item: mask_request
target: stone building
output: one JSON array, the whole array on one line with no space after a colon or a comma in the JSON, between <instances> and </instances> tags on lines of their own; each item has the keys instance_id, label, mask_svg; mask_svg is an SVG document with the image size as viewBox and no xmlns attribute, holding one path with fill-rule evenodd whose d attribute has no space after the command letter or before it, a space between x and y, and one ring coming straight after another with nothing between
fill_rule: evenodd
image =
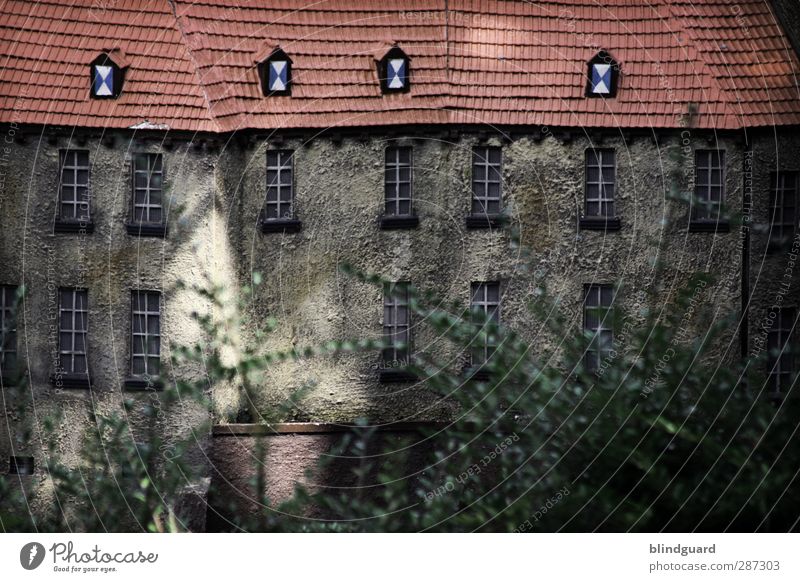
<instances>
[{"instance_id":1,"label":"stone building","mask_svg":"<svg viewBox=\"0 0 800 582\"><path fill-rule=\"evenodd\" d=\"M604 7L592 2L382 2L380 7L340 0L304 7L232 0L97 3L85 0L66 8L56 3L9 2L1 27L0 284L4 327L2 365L4 392L19 374L27 375L34 402L24 419L6 413L0 433L0 473L13 473L35 490L45 481L35 440L19 442L20 426L53 410L61 411L60 439L65 455L75 451L92 411L110 410L131 394L145 401L179 376L199 377L203 370L171 368L169 344L192 345L199 336L190 312L212 309L177 283L224 282L235 292L262 274L253 304L254 319L278 321L263 350L297 348L356 337L409 337L410 349L449 355L455 369L471 363L422 324L405 319L402 299L340 274L342 262L482 308L527 338L537 336L524 308L536 281L511 244L516 231L570 319L579 333L586 303L636 308L640 290L658 291L660 308L698 271L715 276L701 300L718 314L738 313L738 324L718 349L720 363L751 356L769 344L791 345L797 324L798 178L800 170L800 64L781 22L797 18L796 10L782 1L775 12L764 0L616 2ZM268 412L306 384L313 388L277 432L303 435L276 444L276 491L311 464L338 427L362 416L379 423L446 421L449 411L426 390L424 380L406 378L395 364L409 356L400 343L393 354L361 353L276 365L257 395L256 409ZM209 415L217 426L196 454L234 462L261 427L240 423L245 405L235 386L212 386L214 408L162 420L167 440ZM795 381L796 363L786 356L764 372L765 392L786 396ZM14 329L8 324L16 288L28 290ZM673 198L676 191L694 192L692 203Z\"/></svg>"}]
</instances>

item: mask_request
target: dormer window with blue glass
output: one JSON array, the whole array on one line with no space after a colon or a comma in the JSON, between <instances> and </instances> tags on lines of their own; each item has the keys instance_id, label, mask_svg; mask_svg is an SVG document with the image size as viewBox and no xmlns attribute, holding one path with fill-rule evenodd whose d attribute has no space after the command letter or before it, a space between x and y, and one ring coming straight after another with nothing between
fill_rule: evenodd
<instances>
[{"instance_id":1,"label":"dormer window with blue glass","mask_svg":"<svg viewBox=\"0 0 800 582\"><path fill-rule=\"evenodd\" d=\"M116 99L121 93L124 80L124 74L127 67L127 62L120 51L116 50L112 50L100 54L90 65L90 94L92 98L101 99Z\"/></svg>"},{"instance_id":2,"label":"dormer window with blue glass","mask_svg":"<svg viewBox=\"0 0 800 582\"><path fill-rule=\"evenodd\" d=\"M410 88L410 69L409 71L410 60L404 51L395 45L385 53L378 63L378 73L382 92L387 93L398 92L407 92Z\"/></svg>"},{"instance_id":3,"label":"dormer window with blue glass","mask_svg":"<svg viewBox=\"0 0 800 582\"><path fill-rule=\"evenodd\" d=\"M262 88L262 92L265 96L284 95L291 95L292 73L292 61L284 51L280 48L276 48L270 52L269 56L258 64L259 75Z\"/></svg>"},{"instance_id":4,"label":"dormer window with blue glass","mask_svg":"<svg viewBox=\"0 0 800 582\"><path fill-rule=\"evenodd\" d=\"M612 97L616 96L619 80L619 73L620 67L616 60L606 51L600 51L588 64L588 78L586 91L586 95L590 97Z\"/></svg>"}]
</instances>

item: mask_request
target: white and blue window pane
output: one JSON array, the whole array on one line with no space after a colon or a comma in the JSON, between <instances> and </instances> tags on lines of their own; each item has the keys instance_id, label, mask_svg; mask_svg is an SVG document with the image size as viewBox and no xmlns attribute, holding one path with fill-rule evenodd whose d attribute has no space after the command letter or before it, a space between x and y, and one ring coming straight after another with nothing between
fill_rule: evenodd
<instances>
[{"instance_id":1,"label":"white and blue window pane","mask_svg":"<svg viewBox=\"0 0 800 582\"><path fill-rule=\"evenodd\" d=\"M274 60L269 62L268 77L268 89L272 92L282 92L288 90L288 81L289 63L285 60Z\"/></svg>"},{"instance_id":2,"label":"white and blue window pane","mask_svg":"<svg viewBox=\"0 0 800 582\"><path fill-rule=\"evenodd\" d=\"M611 93L612 85L612 74L613 70L611 64L603 63L595 63L591 65L591 89L592 93L600 95Z\"/></svg>"},{"instance_id":3,"label":"white and blue window pane","mask_svg":"<svg viewBox=\"0 0 800 582\"><path fill-rule=\"evenodd\" d=\"M114 95L114 70L112 66L108 65L95 65L94 68L94 84L93 82L95 96L104 97L110 97Z\"/></svg>"},{"instance_id":4,"label":"white and blue window pane","mask_svg":"<svg viewBox=\"0 0 800 582\"><path fill-rule=\"evenodd\" d=\"M389 59L387 65L387 78L386 80L387 88L393 90L401 90L406 88L408 79L407 78L407 59L399 58L397 59Z\"/></svg>"}]
</instances>

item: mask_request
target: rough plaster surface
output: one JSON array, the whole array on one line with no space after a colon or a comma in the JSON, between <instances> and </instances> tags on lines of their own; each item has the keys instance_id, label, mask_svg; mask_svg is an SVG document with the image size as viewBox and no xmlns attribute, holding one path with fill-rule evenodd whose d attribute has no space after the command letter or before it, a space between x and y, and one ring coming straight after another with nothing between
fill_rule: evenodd
<instances>
[{"instance_id":1,"label":"rough plaster surface","mask_svg":"<svg viewBox=\"0 0 800 582\"><path fill-rule=\"evenodd\" d=\"M702 296L707 307L721 316L741 309L741 236L734 221L730 233L688 233L686 205L668 197L675 173L682 189L688 188L695 148L722 147L726 152L726 206L737 213L742 207L743 144L739 137L692 134L685 152L679 135L666 135L657 143L645 136L624 142L620 136L605 136L600 146L617 148L617 212L623 223L619 233L579 231L576 220L582 207L584 151L593 141L583 134L566 141L547 133L542 140L528 134L480 142L503 146L504 200L533 263L523 262L511 242L510 229L466 230L464 219L469 209L471 147L479 142L477 134L465 133L453 143L421 133L392 142L414 147L414 207L421 220L417 230L381 231L376 223L382 209L384 137L341 139L227 141L220 149L198 147L180 139L165 154L166 183L171 199L167 239L132 238L124 229L130 205L129 152L160 151L160 139L120 133L111 147L94 134L85 137L92 161L93 235L53 234L59 149L68 146L67 135L52 143L31 132L25 142L15 142L2 194L0 283L26 284L30 291L19 326L20 359L29 366L36 407L17 419L9 410L0 433L0 472L5 472L9 454L40 454L38 433L30 446L18 442L24 427L58 410L63 416L56 438L67 459L73 460L82 435L91 428L89 413L118 407L129 364L130 289L159 289L164 292L162 353L167 377L202 377L202 369L173 370L169 362L169 343L192 344L200 338L189 312L210 308L186 291L175 290L177 280L203 284L207 277L226 282L233 290L249 283L253 270L264 275L252 306L255 323L276 316L279 326L259 347L265 351L313 346L329 341L381 335L381 290L340 274L342 263L431 290L447 301L468 302L471 281L500 280L503 296L502 321L532 341L540 354L557 350L559 338L543 335L525 307L536 285L544 282L572 323L563 333L577 333L582 325L581 295L585 283L624 283L617 305L624 309L664 309L695 272L711 272L717 281ZM361 416L377 421L446 419L452 410L419 384L381 385L378 381L379 354L344 354L273 366L257 395L257 407L266 413L306 385L310 389L287 420L350 421ZM86 285L90 307L89 361L95 388L55 392L49 381L56 338L51 334L49 314L58 286ZM304 222L299 234L261 234L256 221L264 199L266 148L295 149L296 216ZM275 437L269 457L275 480L269 495L278 499L330 444L324 437ZM800 144L794 135L754 136L754 216L763 223L768 205L769 171L776 166L777 152L796 170ZM786 256L764 256L765 234L754 229L750 268L754 296L749 328L769 309ZM210 413L215 422L232 422L244 407L237 384L213 386L213 411L188 410L160 422L168 441ZM250 444L230 436L213 461L225 469L208 474L239 479L250 473ZM465 360L423 322L414 321L414 350L438 353L455 371ZM738 336L732 328L714 355L724 362L738 357ZM41 491L34 504L48 503L43 471L22 480ZM207 442L202 441L195 454L199 463L206 463ZM797 302L799 276L794 272L790 296ZM242 329L243 341L252 341L253 328ZM146 402L149 395L124 394Z\"/></svg>"}]
</instances>

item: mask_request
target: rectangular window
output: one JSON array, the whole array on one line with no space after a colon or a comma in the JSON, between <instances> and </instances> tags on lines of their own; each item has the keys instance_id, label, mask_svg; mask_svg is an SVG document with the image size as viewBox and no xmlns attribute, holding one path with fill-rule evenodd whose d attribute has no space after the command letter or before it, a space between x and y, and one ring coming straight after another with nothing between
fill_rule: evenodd
<instances>
[{"instance_id":1,"label":"rectangular window","mask_svg":"<svg viewBox=\"0 0 800 582\"><path fill-rule=\"evenodd\" d=\"M470 305L475 325L484 325L481 331L485 332L485 337L474 338L472 345L472 366L476 367L485 364L497 348L497 338L493 330L487 329L486 325L500 325L500 284L496 282L474 282L471 288L471 300Z\"/></svg>"},{"instance_id":2,"label":"rectangular window","mask_svg":"<svg viewBox=\"0 0 800 582\"><path fill-rule=\"evenodd\" d=\"M768 384L772 393L786 393L792 384L794 372L794 364L793 343L791 338L796 319L796 307L784 307L776 310L772 325L769 330L767 339L769 352L768 359L769 371Z\"/></svg>"},{"instance_id":3,"label":"rectangular window","mask_svg":"<svg viewBox=\"0 0 800 582\"><path fill-rule=\"evenodd\" d=\"M164 219L162 199L163 189L163 171L161 154L135 154L133 161L133 223L138 224L162 224Z\"/></svg>"},{"instance_id":4,"label":"rectangular window","mask_svg":"<svg viewBox=\"0 0 800 582\"><path fill-rule=\"evenodd\" d=\"M62 289L60 291L59 314L59 361L60 367L64 374L86 374L88 370L87 363L88 306L87 290L83 289Z\"/></svg>"},{"instance_id":5,"label":"rectangular window","mask_svg":"<svg viewBox=\"0 0 800 582\"><path fill-rule=\"evenodd\" d=\"M293 215L293 151L283 150L269 150L267 154L267 190L265 214L265 220L272 220L291 219Z\"/></svg>"},{"instance_id":6,"label":"rectangular window","mask_svg":"<svg viewBox=\"0 0 800 582\"><path fill-rule=\"evenodd\" d=\"M584 309L584 330L592 334L592 338L585 355L585 366L591 371L599 369L602 360L608 356L613 346L613 333L611 316L613 297L613 289L611 285L601 285L594 284L585 286Z\"/></svg>"},{"instance_id":7,"label":"rectangular window","mask_svg":"<svg viewBox=\"0 0 800 582\"><path fill-rule=\"evenodd\" d=\"M472 181L473 193L471 211L472 215L492 215L501 213L501 197L502 153L500 147L475 147L473 151L472 164Z\"/></svg>"},{"instance_id":8,"label":"rectangular window","mask_svg":"<svg viewBox=\"0 0 800 582\"><path fill-rule=\"evenodd\" d=\"M410 344L409 284L405 282L385 283L384 292L383 337L387 347L384 348L383 355L384 363L391 364L397 366L408 364Z\"/></svg>"},{"instance_id":9,"label":"rectangular window","mask_svg":"<svg viewBox=\"0 0 800 582\"><path fill-rule=\"evenodd\" d=\"M385 164L385 214L392 216L412 216L412 149L408 147L388 147L386 151Z\"/></svg>"},{"instance_id":10,"label":"rectangular window","mask_svg":"<svg viewBox=\"0 0 800 582\"><path fill-rule=\"evenodd\" d=\"M17 342L15 305L16 301L17 287L9 285L2 285L0 288L0 376L7 378L13 376L17 369Z\"/></svg>"},{"instance_id":11,"label":"rectangular window","mask_svg":"<svg viewBox=\"0 0 800 582\"><path fill-rule=\"evenodd\" d=\"M586 149L585 172L585 217L615 217L614 201L615 191L615 172L616 166L614 149Z\"/></svg>"},{"instance_id":12,"label":"rectangular window","mask_svg":"<svg viewBox=\"0 0 800 582\"><path fill-rule=\"evenodd\" d=\"M59 218L64 221L88 221L90 216L89 169L89 152L84 150L61 150L60 155L61 170L60 175L60 201Z\"/></svg>"},{"instance_id":13,"label":"rectangular window","mask_svg":"<svg viewBox=\"0 0 800 582\"><path fill-rule=\"evenodd\" d=\"M154 291L132 291L132 320L131 324L132 336L131 361L131 372L133 376L142 376L157 377L160 373L160 292Z\"/></svg>"},{"instance_id":14,"label":"rectangular window","mask_svg":"<svg viewBox=\"0 0 800 582\"><path fill-rule=\"evenodd\" d=\"M695 155L695 178L694 199L692 203L692 219L699 221L720 221L724 197L724 150L696 150Z\"/></svg>"},{"instance_id":15,"label":"rectangular window","mask_svg":"<svg viewBox=\"0 0 800 582\"><path fill-rule=\"evenodd\" d=\"M770 215L770 244L778 246L784 244L791 240L796 230L798 219L797 207L798 203L798 177L800 173L793 171L772 172L771 178Z\"/></svg>"}]
</instances>

